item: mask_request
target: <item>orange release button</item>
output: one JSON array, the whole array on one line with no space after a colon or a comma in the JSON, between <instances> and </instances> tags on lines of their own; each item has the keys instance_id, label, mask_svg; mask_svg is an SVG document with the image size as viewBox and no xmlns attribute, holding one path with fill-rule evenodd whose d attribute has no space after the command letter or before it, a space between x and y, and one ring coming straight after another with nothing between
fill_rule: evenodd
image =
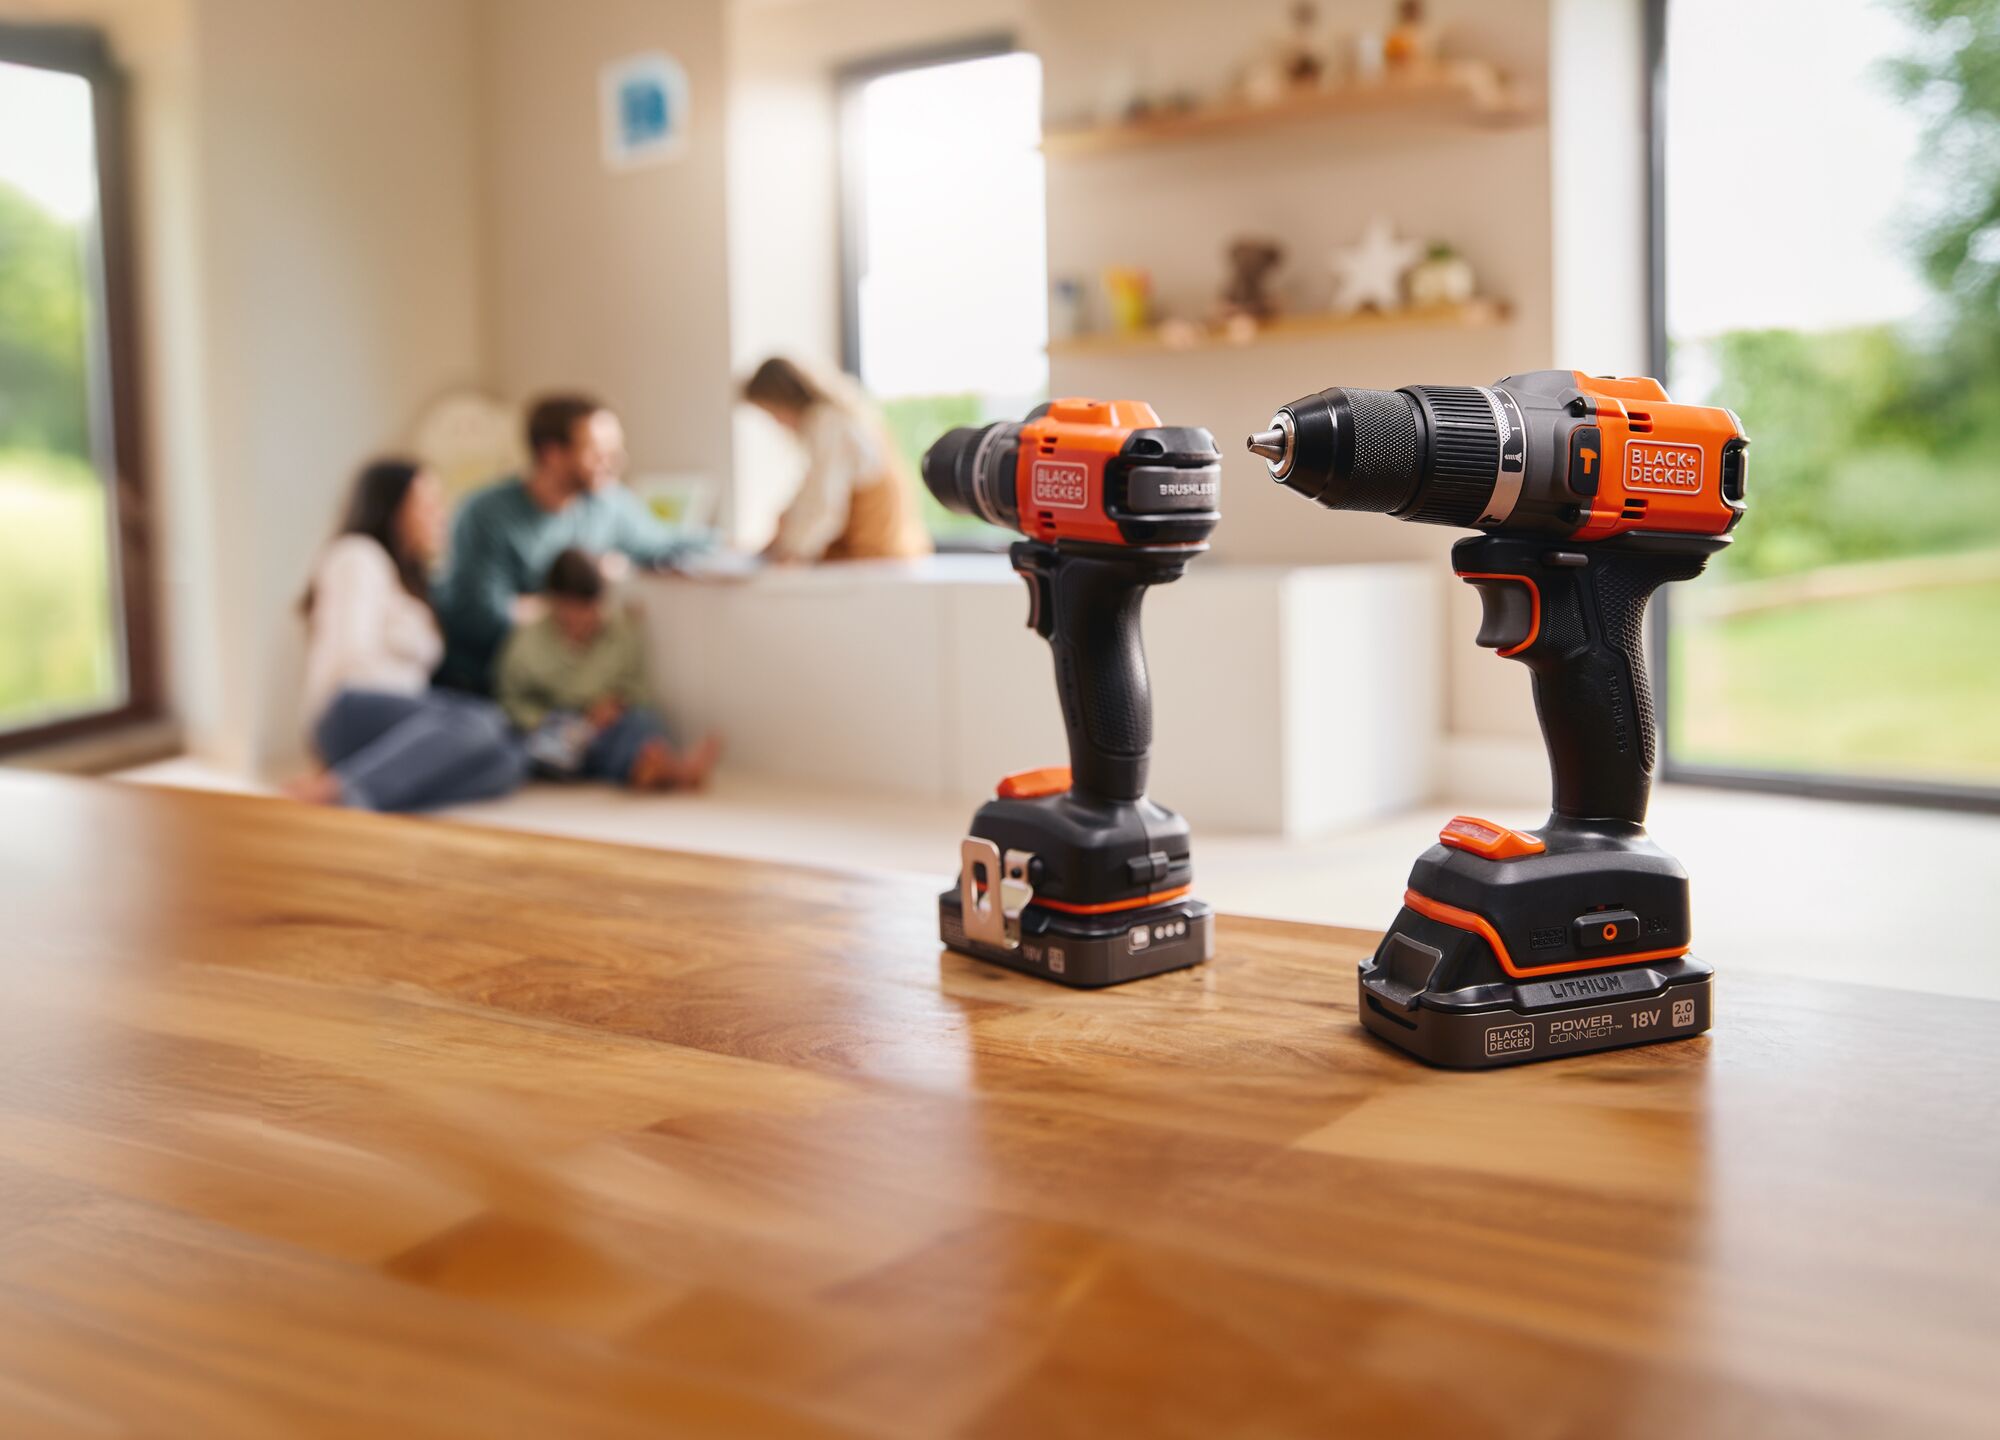
<instances>
[{"instance_id":1,"label":"orange release button","mask_svg":"<svg viewBox=\"0 0 2000 1440\"><path fill-rule=\"evenodd\" d=\"M999 783L996 794L1003 799L1036 799L1068 791L1072 784L1072 773L1068 766L1056 766L1026 771L1005 777Z\"/></svg>"},{"instance_id":2,"label":"orange release button","mask_svg":"<svg viewBox=\"0 0 2000 1440\"><path fill-rule=\"evenodd\" d=\"M1543 842L1532 835L1479 818L1461 815L1453 817L1440 831L1438 840L1445 845L1494 860L1500 860L1541 853L1546 849Z\"/></svg>"}]
</instances>

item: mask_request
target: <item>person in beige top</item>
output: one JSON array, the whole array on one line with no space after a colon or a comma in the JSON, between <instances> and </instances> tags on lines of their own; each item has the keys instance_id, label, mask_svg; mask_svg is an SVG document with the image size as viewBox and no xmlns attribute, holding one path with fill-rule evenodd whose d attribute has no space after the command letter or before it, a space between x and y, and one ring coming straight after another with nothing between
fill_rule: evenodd
<instances>
[{"instance_id":1,"label":"person in beige top","mask_svg":"<svg viewBox=\"0 0 2000 1440\"><path fill-rule=\"evenodd\" d=\"M864 402L814 378L790 361L776 356L762 363L743 386L742 396L795 436L806 455L806 471L798 491L781 518L766 555L781 562L919 557L931 553L932 545L921 519L915 482L877 417L868 412Z\"/></svg>"}]
</instances>

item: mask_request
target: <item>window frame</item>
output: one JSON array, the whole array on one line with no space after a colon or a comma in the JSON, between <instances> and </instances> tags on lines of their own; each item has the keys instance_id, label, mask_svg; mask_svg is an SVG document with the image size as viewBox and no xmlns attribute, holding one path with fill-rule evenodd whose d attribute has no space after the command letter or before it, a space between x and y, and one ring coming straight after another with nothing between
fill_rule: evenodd
<instances>
[{"instance_id":1,"label":"window frame","mask_svg":"<svg viewBox=\"0 0 2000 1440\"><path fill-rule=\"evenodd\" d=\"M1648 652L1660 755L1659 776L1665 782L1833 800L1913 806L2000 814L2000 786L1692 763L1675 757L1671 720L1669 650L1672 600L1669 587L1661 587L1654 610ZM1647 187L1648 359L1652 374L1664 380L1668 376L1669 342L1666 309L1666 251L1667 13L1671 0L1645 0L1643 62L1648 183Z\"/></svg>"},{"instance_id":2,"label":"window frame","mask_svg":"<svg viewBox=\"0 0 2000 1440\"><path fill-rule=\"evenodd\" d=\"M142 417L128 121L128 84L102 33L90 27L0 23L0 60L81 77L91 85L98 188L98 237L101 265L103 403L109 407L110 459L116 473L99 478L109 487L110 544L118 589L117 617L125 683L123 699L112 707L65 714L0 733L0 757L157 721L164 712L159 648L152 601L156 588L151 539L151 514Z\"/></svg>"}]
</instances>

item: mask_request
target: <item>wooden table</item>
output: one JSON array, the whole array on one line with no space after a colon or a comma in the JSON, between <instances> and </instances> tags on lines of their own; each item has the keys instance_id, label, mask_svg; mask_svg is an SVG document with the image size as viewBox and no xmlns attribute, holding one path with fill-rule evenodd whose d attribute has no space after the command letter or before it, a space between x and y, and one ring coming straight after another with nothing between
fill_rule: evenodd
<instances>
[{"instance_id":1,"label":"wooden table","mask_svg":"<svg viewBox=\"0 0 2000 1440\"><path fill-rule=\"evenodd\" d=\"M670 1434L1650 1436L2000 1434L2000 1005L1724 975L1713 1038L1481 1075L1430 1072L1372 1043L1352 1014L1361 933L1229 919L1213 964L1109 993L1074 994L939 952L931 885L99 783L0 778L0 1435Z\"/></svg>"}]
</instances>

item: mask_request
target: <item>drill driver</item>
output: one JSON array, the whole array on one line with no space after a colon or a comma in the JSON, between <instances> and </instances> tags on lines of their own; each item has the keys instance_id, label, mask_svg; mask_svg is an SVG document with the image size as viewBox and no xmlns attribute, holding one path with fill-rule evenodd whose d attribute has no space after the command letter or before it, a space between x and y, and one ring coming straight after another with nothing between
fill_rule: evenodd
<instances>
[{"instance_id":1,"label":"drill driver","mask_svg":"<svg viewBox=\"0 0 2000 1440\"><path fill-rule=\"evenodd\" d=\"M1455 816L1413 868L1402 908L1378 950L1360 969L1360 1018L1373 1034L1431 1063L1472 1069L1691 1036L1709 1028L1712 969L1691 956L1686 872L1643 829L1655 757L1654 716L1640 639L1646 603L1660 584L1697 576L1744 515L1747 437L1732 411L1672 403L1657 380L1545 371L1507 377L1488 387L1410 385L1395 392L1336 387L1286 405L1249 444L1278 481L1328 507L1485 531L1452 546L1453 571L1478 589L1484 615L1476 643L1527 664L1552 772L1553 812L1539 831L1518 831L1478 817Z\"/></svg>"},{"instance_id":2,"label":"drill driver","mask_svg":"<svg viewBox=\"0 0 2000 1440\"><path fill-rule=\"evenodd\" d=\"M940 896L940 930L946 946L1032 975L1092 989L1199 963L1212 951L1212 909L1189 895L1192 878L1188 825L1145 795L1153 716L1138 617L1146 588L1178 579L1218 523L1220 455L1208 430L1166 426L1144 402L1060 399L1036 408L1024 422L952 429L932 446L921 464L926 486L947 508L1023 534L1009 554L1030 593L1029 625L1051 645L1071 764L1007 777L977 813L962 847L958 885Z\"/></svg>"}]
</instances>

